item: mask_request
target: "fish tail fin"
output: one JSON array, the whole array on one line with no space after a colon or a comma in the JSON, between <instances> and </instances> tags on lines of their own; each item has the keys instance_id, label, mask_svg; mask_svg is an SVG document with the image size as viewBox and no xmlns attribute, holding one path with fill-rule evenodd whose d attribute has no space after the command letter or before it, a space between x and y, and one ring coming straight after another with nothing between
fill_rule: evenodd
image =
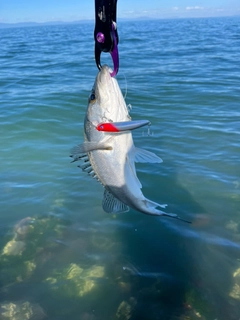
<instances>
[{"instance_id":1,"label":"fish tail fin","mask_svg":"<svg viewBox=\"0 0 240 320\"><path fill-rule=\"evenodd\" d=\"M161 207L165 208L167 206L166 204L162 205L161 205L146 198L145 198L144 202L148 210L147 209L144 213L151 215L161 216L165 216L173 218L189 223L191 223L191 222L181 218L176 214L172 213L167 213L161 210L157 209L157 207Z\"/></svg>"}]
</instances>

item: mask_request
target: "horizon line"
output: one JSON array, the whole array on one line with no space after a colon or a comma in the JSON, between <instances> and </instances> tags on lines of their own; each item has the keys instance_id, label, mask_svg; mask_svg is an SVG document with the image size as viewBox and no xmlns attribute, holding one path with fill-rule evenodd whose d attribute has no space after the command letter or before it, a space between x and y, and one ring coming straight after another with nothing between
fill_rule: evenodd
<instances>
[{"instance_id":1,"label":"horizon line","mask_svg":"<svg viewBox=\"0 0 240 320\"><path fill-rule=\"evenodd\" d=\"M214 15L194 16L196 15L190 16L177 16L157 17L144 16L138 17L134 17L128 18L130 17L120 17L119 16L118 21L125 20L164 20L185 19L193 19L214 18L225 18L236 17L240 17L240 16L239 12L238 14L226 15ZM84 18L82 19L74 20L70 21L64 20L51 20L39 22L34 21L30 21L10 22L4 22L0 21L0 25L13 25L11 26L18 25L36 24L38 25L55 24L59 23L66 24L70 24L88 22L93 22L96 20L93 18Z\"/></svg>"}]
</instances>

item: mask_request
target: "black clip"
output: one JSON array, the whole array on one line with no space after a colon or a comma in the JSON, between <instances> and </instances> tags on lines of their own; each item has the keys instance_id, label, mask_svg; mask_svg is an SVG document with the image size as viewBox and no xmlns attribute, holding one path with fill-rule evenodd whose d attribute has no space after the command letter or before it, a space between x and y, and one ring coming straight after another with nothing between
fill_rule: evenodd
<instances>
[{"instance_id":1,"label":"black clip","mask_svg":"<svg viewBox=\"0 0 240 320\"><path fill-rule=\"evenodd\" d=\"M114 65L114 69L110 76L115 76L117 73L119 68L118 43L118 37L116 21L117 0L95 0L95 28L94 32L95 46L95 58L96 64L99 70L101 69L101 64L100 60L101 52L110 52Z\"/></svg>"}]
</instances>

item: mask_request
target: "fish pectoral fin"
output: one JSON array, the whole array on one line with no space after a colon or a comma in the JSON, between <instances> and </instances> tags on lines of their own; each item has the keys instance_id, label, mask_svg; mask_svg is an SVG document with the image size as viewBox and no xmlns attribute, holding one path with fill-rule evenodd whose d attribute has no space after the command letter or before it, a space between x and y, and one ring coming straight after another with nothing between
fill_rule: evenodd
<instances>
[{"instance_id":1,"label":"fish pectoral fin","mask_svg":"<svg viewBox=\"0 0 240 320\"><path fill-rule=\"evenodd\" d=\"M162 159L155 154L151 152L140 148L134 147L132 151L134 157L134 161L136 162L143 163L161 163L162 161Z\"/></svg>"},{"instance_id":2,"label":"fish pectoral fin","mask_svg":"<svg viewBox=\"0 0 240 320\"><path fill-rule=\"evenodd\" d=\"M85 143L76 146L71 149L71 153L74 157L74 155L82 154L95 150L112 150L112 147L106 142L101 143L97 142L83 142Z\"/></svg>"},{"instance_id":3,"label":"fish pectoral fin","mask_svg":"<svg viewBox=\"0 0 240 320\"><path fill-rule=\"evenodd\" d=\"M129 207L115 197L112 193L105 189L104 190L104 194L102 204L103 210L108 213L122 213L127 212L129 211Z\"/></svg>"}]
</instances>

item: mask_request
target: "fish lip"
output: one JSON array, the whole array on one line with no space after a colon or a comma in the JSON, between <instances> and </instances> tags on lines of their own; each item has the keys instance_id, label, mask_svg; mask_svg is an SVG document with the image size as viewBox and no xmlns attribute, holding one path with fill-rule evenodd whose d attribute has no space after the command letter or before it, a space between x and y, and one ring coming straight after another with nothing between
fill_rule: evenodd
<instances>
[{"instance_id":1,"label":"fish lip","mask_svg":"<svg viewBox=\"0 0 240 320\"><path fill-rule=\"evenodd\" d=\"M105 65L107 64L103 65L100 71L100 73L106 73L106 71L109 75L109 77L111 72L112 72L111 68L107 65Z\"/></svg>"},{"instance_id":2,"label":"fish lip","mask_svg":"<svg viewBox=\"0 0 240 320\"><path fill-rule=\"evenodd\" d=\"M97 80L97 84L98 82L102 83L105 83L110 81L111 75L110 73L112 72L111 67L110 69L108 65L103 65L103 66L99 72L98 75Z\"/></svg>"},{"instance_id":3,"label":"fish lip","mask_svg":"<svg viewBox=\"0 0 240 320\"><path fill-rule=\"evenodd\" d=\"M113 79L110 74L111 70L108 65L104 65L99 72L96 78L96 79L93 90L94 90L99 105L103 107L109 100L109 96L110 96L112 92L115 92L115 89ZM114 103L113 100L112 103Z\"/></svg>"}]
</instances>

